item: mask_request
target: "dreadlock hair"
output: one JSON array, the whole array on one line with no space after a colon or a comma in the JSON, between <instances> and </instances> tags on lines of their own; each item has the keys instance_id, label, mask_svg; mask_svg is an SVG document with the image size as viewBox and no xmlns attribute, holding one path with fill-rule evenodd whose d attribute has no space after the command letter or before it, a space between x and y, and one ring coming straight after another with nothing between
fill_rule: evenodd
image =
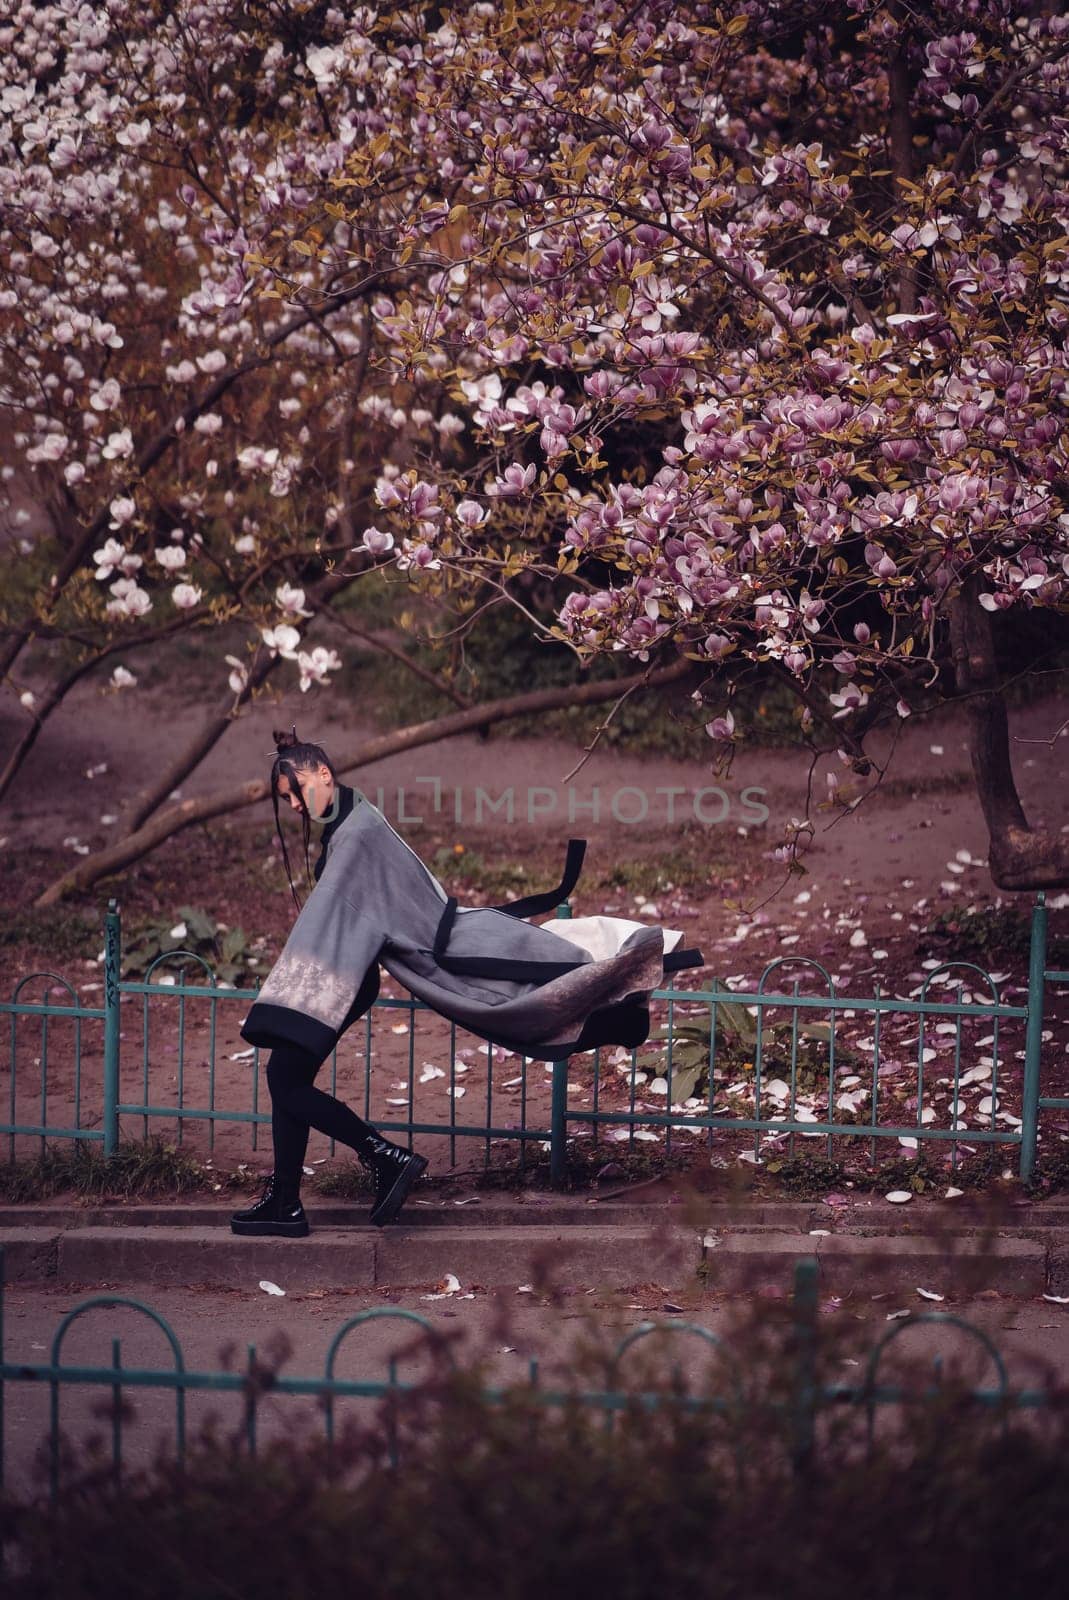
<instances>
[{"instance_id":1,"label":"dreadlock hair","mask_svg":"<svg viewBox=\"0 0 1069 1600\"><path fill-rule=\"evenodd\" d=\"M310 818L304 796L297 782L297 773L315 770L321 764L326 766L337 783L338 775L330 759L319 744L300 741L294 724L289 737L283 732L273 731L276 749L271 775L271 793L277 833L281 844L285 871L298 912L302 906L293 881L285 839L279 817L279 777L286 776L291 791L298 799L302 815L302 838L307 879L311 884L312 874L309 858Z\"/></svg>"}]
</instances>

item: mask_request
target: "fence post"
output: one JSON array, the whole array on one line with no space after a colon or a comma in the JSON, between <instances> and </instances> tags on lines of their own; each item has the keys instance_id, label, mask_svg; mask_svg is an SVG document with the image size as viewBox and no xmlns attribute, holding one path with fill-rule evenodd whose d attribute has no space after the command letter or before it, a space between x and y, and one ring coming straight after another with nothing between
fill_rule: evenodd
<instances>
[{"instance_id":1,"label":"fence post","mask_svg":"<svg viewBox=\"0 0 1069 1600\"><path fill-rule=\"evenodd\" d=\"M1022 1182L1030 1181L1034 1172L1038 1127L1041 1052L1047 942L1047 911L1044 891L1038 891L1032 916L1027 1001L1027 1014L1022 1109L1022 1130L1020 1168L1019 1174Z\"/></svg>"},{"instance_id":2,"label":"fence post","mask_svg":"<svg viewBox=\"0 0 1069 1600\"><path fill-rule=\"evenodd\" d=\"M816 1260L811 1257L798 1260L795 1267L793 1303L795 1362L794 1408L792 1457L795 1471L802 1472L809 1466L813 1454L817 1392L815 1383L819 1268Z\"/></svg>"},{"instance_id":3,"label":"fence post","mask_svg":"<svg viewBox=\"0 0 1069 1600\"><path fill-rule=\"evenodd\" d=\"M103 1097L103 1148L105 1156L115 1154L118 1142L119 1056L120 1008L119 985L121 973L121 919L117 900L112 898L108 901L105 923L104 1001L105 1005Z\"/></svg>"},{"instance_id":4,"label":"fence post","mask_svg":"<svg viewBox=\"0 0 1069 1600\"><path fill-rule=\"evenodd\" d=\"M552 1187L559 1188L564 1185L566 1158L566 1131L568 1076L569 1061L565 1059L552 1062L550 1145L550 1181Z\"/></svg>"},{"instance_id":5,"label":"fence post","mask_svg":"<svg viewBox=\"0 0 1069 1600\"><path fill-rule=\"evenodd\" d=\"M553 1188L563 1187L566 1167L566 1132L568 1059L553 1062L551 1094L550 1155L550 1181ZM572 909L569 901L565 900L556 907L555 916L558 920L571 919Z\"/></svg>"}]
</instances>

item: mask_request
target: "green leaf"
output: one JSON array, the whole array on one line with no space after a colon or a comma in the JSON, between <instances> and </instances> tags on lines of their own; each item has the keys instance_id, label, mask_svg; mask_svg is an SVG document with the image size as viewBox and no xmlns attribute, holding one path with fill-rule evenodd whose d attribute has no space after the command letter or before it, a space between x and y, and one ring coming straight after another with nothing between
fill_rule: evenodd
<instances>
[{"instance_id":1,"label":"green leaf","mask_svg":"<svg viewBox=\"0 0 1069 1600\"><path fill-rule=\"evenodd\" d=\"M702 1072L701 1064L689 1067L682 1071L673 1070L671 1084L671 1094L673 1102L678 1103L690 1098L694 1093Z\"/></svg>"},{"instance_id":2,"label":"green leaf","mask_svg":"<svg viewBox=\"0 0 1069 1600\"><path fill-rule=\"evenodd\" d=\"M197 941L214 941L216 929L215 921L201 908L189 906L179 907L176 920L185 922L188 932L188 942Z\"/></svg>"}]
</instances>

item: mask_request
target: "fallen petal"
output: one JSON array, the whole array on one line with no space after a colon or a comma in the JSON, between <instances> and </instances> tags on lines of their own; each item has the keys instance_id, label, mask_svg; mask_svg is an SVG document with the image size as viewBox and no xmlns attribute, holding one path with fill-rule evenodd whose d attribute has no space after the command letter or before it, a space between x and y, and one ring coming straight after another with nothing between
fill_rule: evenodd
<instances>
[{"instance_id":1,"label":"fallen petal","mask_svg":"<svg viewBox=\"0 0 1069 1600\"><path fill-rule=\"evenodd\" d=\"M264 1292L273 1296L285 1296L285 1291L271 1280L260 1280L258 1287Z\"/></svg>"},{"instance_id":2,"label":"fallen petal","mask_svg":"<svg viewBox=\"0 0 1069 1600\"><path fill-rule=\"evenodd\" d=\"M917 1287L916 1292L922 1298L929 1301L942 1302L945 1298L945 1296L936 1292L921 1287Z\"/></svg>"},{"instance_id":3,"label":"fallen petal","mask_svg":"<svg viewBox=\"0 0 1069 1600\"><path fill-rule=\"evenodd\" d=\"M903 1204L912 1200L913 1196L911 1191L895 1190L886 1194L886 1200L895 1204Z\"/></svg>"}]
</instances>

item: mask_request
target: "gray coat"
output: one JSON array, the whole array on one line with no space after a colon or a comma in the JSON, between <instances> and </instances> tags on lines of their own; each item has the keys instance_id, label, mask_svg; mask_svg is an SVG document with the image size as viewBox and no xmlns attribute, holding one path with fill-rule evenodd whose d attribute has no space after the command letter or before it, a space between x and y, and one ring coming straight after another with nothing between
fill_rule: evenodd
<instances>
[{"instance_id":1,"label":"gray coat","mask_svg":"<svg viewBox=\"0 0 1069 1600\"><path fill-rule=\"evenodd\" d=\"M289 1040L325 1059L346 1029L370 1008L378 994L380 965L415 997L449 1020L483 1038L538 1059L555 1059L602 1044L638 1045L649 1035L648 995L676 967L701 964L696 950L665 955L663 929L618 923L622 936L615 953L600 959L568 937L568 921L560 920L560 931L527 923L521 917L554 909L574 885L584 849L580 841L571 841L565 877L558 889L518 901L506 908L459 908L379 810L356 790L339 784L335 814L324 828L315 884L242 1027L242 1038L264 1048Z\"/></svg>"}]
</instances>

